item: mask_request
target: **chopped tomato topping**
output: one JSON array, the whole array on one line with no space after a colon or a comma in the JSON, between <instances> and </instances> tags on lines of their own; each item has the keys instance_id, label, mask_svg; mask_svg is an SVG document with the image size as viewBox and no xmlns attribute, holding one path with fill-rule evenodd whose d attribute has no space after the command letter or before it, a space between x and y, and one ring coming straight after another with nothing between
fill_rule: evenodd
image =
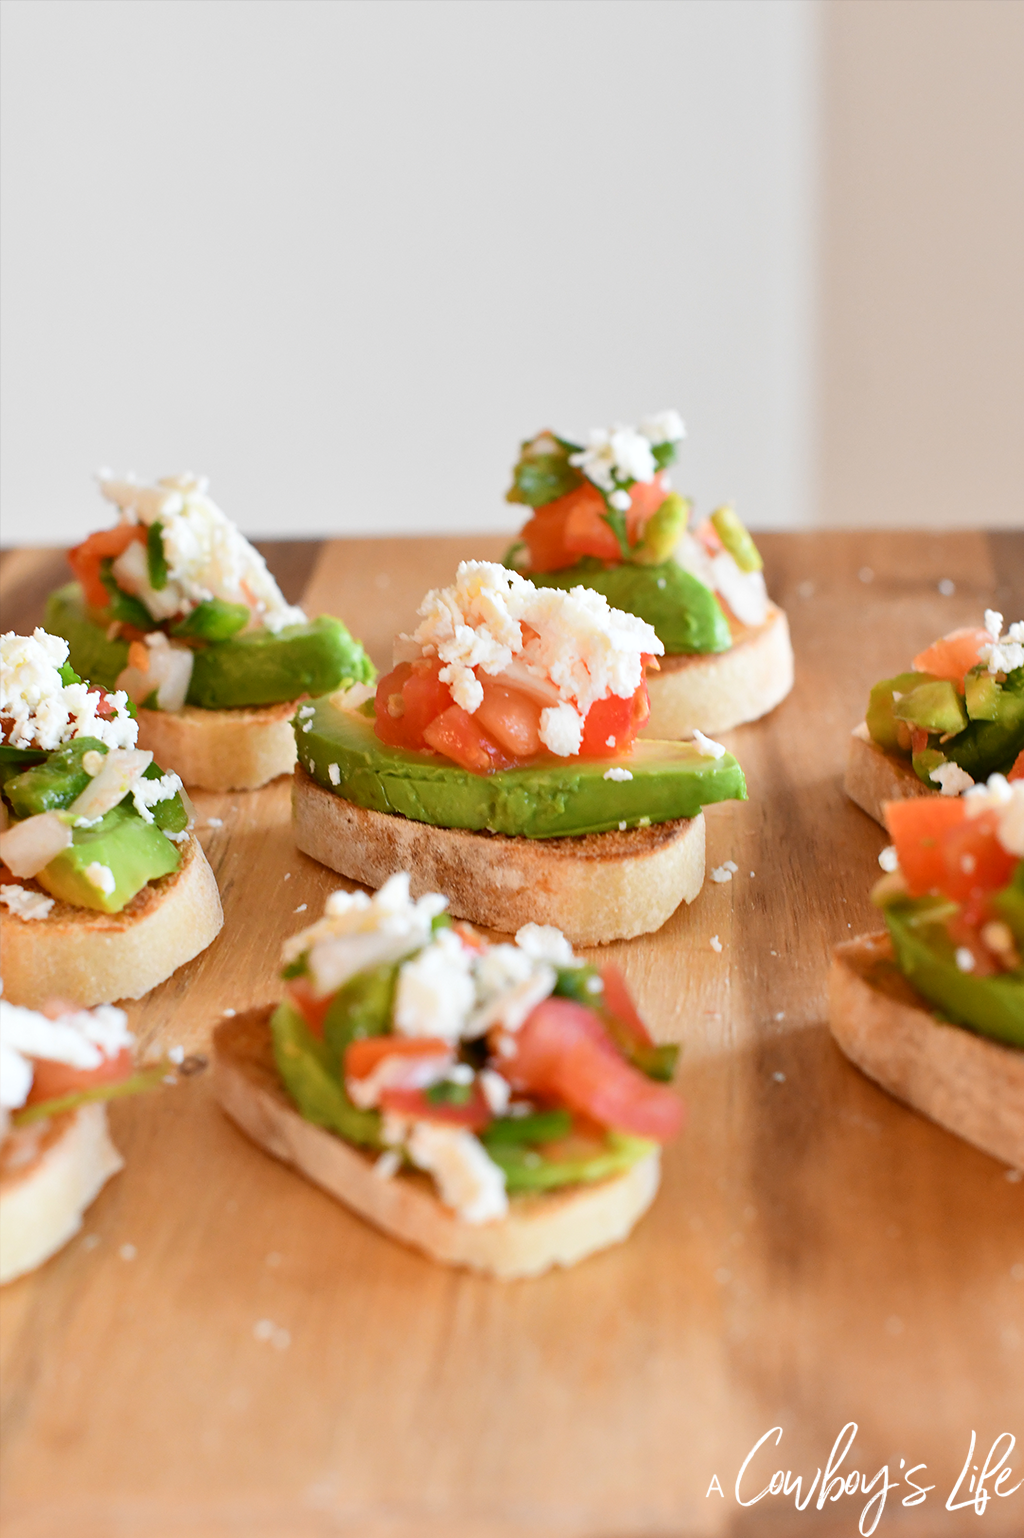
<instances>
[{"instance_id":1,"label":"chopped tomato topping","mask_svg":"<svg viewBox=\"0 0 1024 1538\"><path fill-rule=\"evenodd\" d=\"M913 659L912 667L917 671L926 672L937 678L953 682L962 689L966 673L979 662L979 649L993 639L983 627L969 627L956 630L937 641Z\"/></svg>"},{"instance_id":2,"label":"chopped tomato topping","mask_svg":"<svg viewBox=\"0 0 1024 1538\"><path fill-rule=\"evenodd\" d=\"M380 1104L383 1109L407 1116L457 1125L473 1131L479 1131L486 1127L494 1117L479 1084L473 1083L469 1098L463 1105L445 1100L434 1103L425 1089L384 1088L381 1093Z\"/></svg>"},{"instance_id":3,"label":"chopped tomato topping","mask_svg":"<svg viewBox=\"0 0 1024 1538\"><path fill-rule=\"evenodd\" d=\"M333 995L321 998L315 994L309 976L301 975L291 979L286 983L285 990L288 1000L302 1016L311 1033L319 1039L323 1039L324 1029L324 1019L333 999Z\"/></svg>"},{"instance_id":4,"label":"chopped tomato topping","mask_svg":"<svg viewBox=\"0 0 1024 1538\"><path fill-rule=\"evenodd\" d=\"M402 663L379 681L376 694L376 734L385 744L422 751L425 745L423 733L426 727L453 703L447 684L439 681L438 674L442 664L438 658L421 658L412 663Z\"/></svg>"},{"instance_id":5,"label":"chopped tomato topping","mask_svg":"<svg viewBox=\"0 0 1024 1538\"><path fill-rule=\"evenodd\" d=\"M503 1059L503 1070L518 1088L564 1104L607 1127L664 1142L678 1132L683 1116L683 1104L670 1090L651 1081L625 1061L594 1012L570 1000L551 996L536 1007L516 1034L509 1038L516 1054Z\"/></svg>"},{"instance_id":6,"label":"chopped tomato topping","mask_svg":"<svg viewBox=\"0 0 1024 1538\"><path fill-rule=\"evenodd\" d=\"M537 509L522 531L522 537L530 552L531 570L538 572L554 571L574 565L585 555L614 563L623 560L618 539L607 521L607 506L601 493L591 482L585 481L569 493ZM650 483L637 483L631 489L631 505L626 514L627 539L631 545L637 543L647 520L666 498L667 490L663 474L659 472Z\"/></svg>"},{"instance_id":7,"label":"chopped tomato topping","mask_svg":"<svg viewBox=\"0 0 1024 1538\"><path fill-rule=\"evenodd\" d=\"M479 674L479 680L484 690L484 698L473 717L496 743L515 758L523 759L535 756L542 748L539 733L541 704L517 689L505 686L484 674Z\"/></svg>"},{"instance_id":8,"label":"chopped tomato topping","mask_svg":"<svg viewBox=\"0 0 1024 1538\"><path fill-rule=\"evenodd\" d=\"M1006 886L1018 861L1004 849L997 836L997 814L988 810L977 817L968 817L966 804L958 798L934 798L886 803L886 820L909 891L914 897L938 892L963 905L963 917L970 923L978 923L985 915L990 895Z\"/></svg>"},{"instance_id":9,"label":"chopped tomato topping","mask_svg":"<svg viewBox=\"0 0 1024 1538\"><path fill-rule=\"evenodd\" d=\"M1024 750L1022 750L1011 768L1007 777L1010 781L1024 779Z\"/></svg>"},{"instance_id":10,"label":"chopped tomato topping","mask_svg":"<svg viewBox=\"0 0 1024 1538\"><path fill-rule=\"evenodd\" d=\"M653 1045L653 1039L641 1017L631 996L624 975L614 963L606 963L599 971L604 984L603 1003L608 1012L627 1028L639 1044L645 1046Z\"/></svg>"},{"instance_id":11,"label":"chopped tomato topping","mask_svg":"<svg viewBox=\"0 0 1024 1538\"><path fill-rule=\"evenodd\" d=\"M33 1081L27 1102L29 1106L100 1085L116 1083L130 1077L135 1069L130 1048L124 1048L112 1057L105 1057L97 1067L91 1070L80 1069L64 1063L46 1059L35 1059L33 1065Z\"/></svg>"},{"instance_id":12,"label":"chopped tomato topping","mask_svg":"<svg viewBox=\"0 0 1024 1538\"><path fill-rule=\"evenodd\" d=\"M363 1079L374 1071L380 1062L389 1057L439 1057L452 1055L451 1044L441 1038L415 1037L405 1037L388 1034L354 1040L346 1046L344 1068L346 1078Z\"/></svg>"},{"instance_id":13,"label":"chopped tomato topping","mask_svg":"<svg viewBox=\"0 0 1024 1538\"><path fill-rule=\"evenodd\" d=\"M68 560L82 587L87 604L101 609L109 606L109 596L100 579L100 567L103 559L118 557L133 540L146 541L147 531L144 525L123 523L106 530L97 531L68 552Z\"/></svg>"},{"instance_id":14,"label":"chopped tomato topping","mask_svg":"<svg viewBox=\"0 0 1024 1538\"><path fill-rule=\"evenodd\" d=\"M509 767L513 760L480 726L475 715L471 715L458 705L453 704L431 722L422 735L426 745L468 770L479 773L486 773Z\"/></svg>"},{"instance_id":15,"label":"chopped tomato topping","mask_svg":"<svg viewBox=\"0 0 1024 1538\"><path fill-rule=\"evenodd\" d=\"M594 703L588 712L584 723L581 750L581 757L614 757L628 751L640 728L650 716L650 704L646 682L642 681L635 694L627 698L611 695Z\"/></svg>"}]
</instances>

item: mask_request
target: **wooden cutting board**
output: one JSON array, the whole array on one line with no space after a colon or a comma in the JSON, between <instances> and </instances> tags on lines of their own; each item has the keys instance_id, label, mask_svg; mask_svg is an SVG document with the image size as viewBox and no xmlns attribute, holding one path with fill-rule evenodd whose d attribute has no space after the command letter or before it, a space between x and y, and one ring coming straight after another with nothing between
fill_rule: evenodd
<instances>
[{"instance_id":1,"label":"wooden cutting board","mask_svg":"<svg viewBox=\"0 0 1024 1538\"><path fill-rule=\"evenodd\" d=\"M829 947L879 924L867 898L885 833L842 796L843 754L870 687L941 631L976 620L985 605L1019 613L1024 592L1024 537L863 533L763 536L770 588L790 614L798 665L795 694L768 720L727 736L748 774L750 801L710 809L708 869L733 858L740 869L651 936L612 947L657 1035L685 1043L679 1085L690 1106L689 1129L667 1156L662 1194L629 1243L565 1273L507 1286L444 1270L387 1240L249 1144L213 1105L208 1074L112 1110L112 1129L128 1165L91 1208L81 1235L38 1273L3 1289L2 1312L3 1505L7 1537L298 1538L351 1533L377 1538L687 1538L692 1535L856 1534L863 1495L794 1514L791 1495L740 1507L733 1486L746 1453L772 1427L784 1428L755 1457L740 1495L757 1494L778 1467L813 1478L846 1422L859 1426L844 1472L926 1463L914 1478L936 1486L922 1506L900 1507L907 1485L891 1493L878 1533L1007 1535L1024 1530L1024 1492L992 1502L983 1519L944 1508L976 1431L976 1463L1002 1431L1024 1434L1024 1181L1011 1171L888 1097L841 1057L825 1026ZM129 1012L142 1040L202 1052L215 1019L273 997L280 940L313 917L339 879L296 852L289 836L287 785L255 793L197 797L203 841L224 892L226 929L210 950ZM382 665L427 586L449 580L459 556L500 554L501 541L463 538L280 544L266 549L290 596L342 615ZM31 626L63 568L55 552L16 551L0 567L5 629Z\"/></svg>"}]
</instances>

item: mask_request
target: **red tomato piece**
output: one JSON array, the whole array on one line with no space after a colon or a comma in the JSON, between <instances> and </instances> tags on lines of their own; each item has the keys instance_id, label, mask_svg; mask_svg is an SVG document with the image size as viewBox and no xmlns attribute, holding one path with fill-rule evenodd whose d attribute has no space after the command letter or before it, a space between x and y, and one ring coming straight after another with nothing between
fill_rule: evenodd
<instances>
[{"instance_id":1,"label":"red tomato piece","mask_svg":"<svg viewBox=\"0 0 1024 1538\"><path fill-rule=\"evenodd\" d=\"M912 667L917 671L926 672L937 678L953 682L962 688L966 673L978 663L980 647L993 639L983 627L969 627L956 630L937 641L913 659Z\"/></svg>"},{"instance_id":2,"label":"red tomato piece","mask_svg":"<svg viewBox=\"0 0 1024 1538\"><path fill-rule=\"evenodd\" d=\"M667 494L666 478L664 472L659 472L650 483L636 483L630 489L631 505L626 514L627 536L631 545L636 544L642 536L644 528L648 520L661 505Z\"/></svg>"},{"instance_id":3,"label":"red tomato piece","mask_svg":"<svg viewBox=\"0 0 1024 1538\"><path fill-rule=\"evenodd\" d=\"M64 1063L46 1059L36 1059L33 1063L33 1082L26 1104L36 1104L100 1085L117 1083L130 1077L135 1069L130 1048L124 1048L112 1057L105 1057L97 1067L91 1070L80 1069Z\"/></svg>"},{"instance_id":4,"label":"red tomato piece","mask_svg":"<svg viewBox=\"0 0 1024 1538\"><path fill-rule=\"evenodd\" d=\"M629 750L639 729L649 719L650 707L646 682L642 681L634 695L628 698L611 695L592 704L584 721L581 751L583 757L612 757L624 754Z\"/></svg>"},{"instance_id":5,"label":"red tomato piece","mask_svg":"<svg viewBox=\"0 0 1024 1538\"><path fill-rule=\"evenodd\" d=\"M439 753L472 772L487 773L509 767L513 761L461 706L453 705L433 720L423 734L425 743Z\"/></svg>"},{"instance_id":6,"label":"red tomato piece","mask_svg":"<svg viewBox=\"0 0 1024 1538\"><path fill-rule=\"evenodd\" d=\"M471 1097L465 1104L433 1103L423 1089L386 1088L381 1092L380 1104L383 1109L419 1119L443 1122L475 1131L483 1130L494 1117L479 1084L473 1083Z\"/></svg>"},{"instance_id":7,"label":"red tomato piece","mask_svg":"<svg viewBox=\"0 0 1024 1538\"><path fill-rule=\"evenodd\" d=\"M564 539L565 547L577 559L583 556L593 556L609 562L622 561L622 554L618 539L607 520L607 508L601 493L588 482L561 500L566 504L571 503L566 512Z\"/></svg>"},{"instance_id":8,"label":"red tomato piece","mask_svg":"<svg viewBox=\"0 0 1024 1538\"><path fill-rule=\"evenodd\" d=\"M68 552L68 560L82 587L87 604L100 609L109 606L109 596L100 579L101 560L118 557L133 540L146 541L147 529L143 525L123 523L110 529L97 531Z\"/></svg>"},{"instance_id":9,"label":"red tomato piece","mask_svg":"<svg viewBox=\"0 0 1024 1538\"><path fill-rule=\"evenodd\" d=\"M611 1015L628 1029L638 1043L644 1046L653 1045L653 1040L630 995L626 981L620 969L614 963L606 963L599 972L604 985L603 1004Z\"/></svg>"},{"instance_id":10,"label":"red tomato piece","mask_svg":"<svg viewBox=\"0 0 1024 1538\"><path fill-rule=\"evenodd\" d=\"M625 1061L594 1012L568 999L550 997L536 1007L513 1038L516 1055L503 1059L503 1070L516 1086L534 1094L550 1098L610 1128L665 1142L678 1131L683 1119L683 1105L676 1095L663 1086L652 1082Z\"/></svg>"},{"instance_id":11,"label":"red tomato piece","mask_svg":"<svg viewBox=\"0 0 1024 1538\"><path fill-rule=\"evenodd\" d=\"M363 1079L373 1072L380 1062L389 1057L402 1057L407 1058L452 1056L451 1044L440 1038L416 1037L405 1037L394 1035L382 1035L351 1041L346 1048L344 1062L345 1078Z\"/></svg>"},{"instance_id":12,"label":"red tomato piece","mask_svg":"<svg viewBox=\"0 0 1024 1538\"><path fill-rule=\"evenodd\" d=\"M1007 777L1010 781L1024 779L1024 750L1022 750L1011 768Z\"/></svg>"},{"instance_id":13,"label":"red tomato piece","mask_svg":"<svg viewBox=\"0 0 1024 1538\"><path fill-rule=\"evenodd\" d=\"M966 915L974 921L983 915L989 894L1007 885L1017 860L1004 849L996 835L997 817L992 811L968 818L966 804L959 798L924 798L886 804L886 824L893 839L902 872L913 897L938 892L964 905Z\"/></svg>"},{"instance_id":14,"label":"red tomato piece","mask_svg":"<svg viewBox=\"0 0 1024 1538\"><path fill-rule=\"evenodd\" d=\"M303 1018L311 1033L319 1039L323 1038L325 1017L333 998L333 994L322 998L315 994L309 976L301 975L286 981L285 992L288 1000Z\"/></svg>"},{"instance_id":15,"label":"red tomato piece","mask_svg":"<svg viewBox=\"0 0 1024 1538\"><path fill-rule=\"evenodd\" d=\"M422 751L425 745L424 734L426 727L452 704L450 689L437 677L442 663L436 658L422 658L412 663L401 663L378 682L375 703L375 734L387 744Z\"/></svg>"},{"instance_id":16,"label":"red tomato piece","mask_svg":"<svg viewBox=\"0 0 1024 1538\"><path fill-rule=\"evenodd\" d=\"M479 677L484 692L484 697L473 718L500 747L517 759L525 759L535 756L541 749L539 730L541 704L517 689L501 684L482 673Z\"/></svg>"}]
</instances>

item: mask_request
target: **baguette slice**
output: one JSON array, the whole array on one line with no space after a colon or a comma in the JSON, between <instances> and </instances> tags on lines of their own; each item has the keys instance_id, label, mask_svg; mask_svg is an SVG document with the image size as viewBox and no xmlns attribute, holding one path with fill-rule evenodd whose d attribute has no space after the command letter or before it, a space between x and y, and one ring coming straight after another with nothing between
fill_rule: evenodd
<instances>
[{"instance_id":1,"label":"baguette slice","mask_svg":"<svg viewBox=\"0 0 1024 1538\"><path fill-rule=\"evenodd\" d=\"M953 1024L941 1022L896 967L888 934L875 934L844 942L835 948L830 979L830 1030L846 1056L887 1091L990 1155L1017 1168L1024 1168L1024 1053Z\"/></svg>"},{"instance_id":2,"label":"baguette slice","mask_svg":"<svg viewBox=\"0 0 1024 1538\"><path fill-rule=\"evenodd\" d=\"M0 1169L0 1285L38 1266L64 1245L81 1228L82 1214L109 1178L123 1168L123 1161L109 1138L105 1105L93 1102L49 1121L11 1133L3 1142Z\"/></svg>"},{"instance_id":3,"label":"baguette slice","mask_svg":"<svg viewBox=\"0 0 1024 1538\"><path fill-rule=\"evenodd\" d=\"M884 826L884 803L890 801L940 795L938 788L931 789L922 782L910 766L885 751L869 737L867 726L863 723L852 732L844 784L845 792L859 807Z\"/></svg>"},{"instance_id":4,"label":"baguette slice","mask_svg":"<svg viewBox=\"0 0 1024 1538\"><path fill-rule=\"evenodd\" d=\"M787 618L781 609L770 603L767 620L756 629L733 622L734 644L727 652L661 657L659 671L647 675L651 714L641 736L666 740L682 738L696 729L711 734L759 719L782 701L791 691L794 680L794 661Z\"/></svg>"},{"instance_id":5,"label":"baguette slice","mask_svg":"<svg viewBox=\"0 0 1024 1538\"><path fill-rule=\"evenodd\" d=\"M142 996L211 944L224 924L218 885L195 836L182 845L182 861L177 871L145 886L120 913L108 914L55 901L46 918L27 920L5 910L0 928L0 962L8 1001L36 1009L54 997L71 1000L83 1007Z\"/></svg>"},{"instance_id":6,"label":"baguette slice","mask_svg":"<svg viewBox=\"0 0 1024 1538\"><path fill-rule=\"evenodd\" d=\"M138 748L152 750L156 763L180 776L185 785L215 791L255 789L292 770L297 759L291 720L298 706L298 700L266 706L211 710L188 705L172 713L138 708Z\"/></svg>"},{"instance_id":7,"label":"baguette slice","mask_svg":"<svg viewBox=\"0 0 1024 1538\"><path fill-rule=\"evenodd\" d=\"M413 897L436 890L446 894L451 914L511 934L530 921L559 928L573 944L594 945L659 929L682 902L691 903L702 888L705 865L705 825L703 815L629 830L540 840L437 827L401 816L362 808L321 787L298 765L293 778L293 831L300 850L352 880L378 889L392 873L410 871Z\"/></svg>"},{"instance_id":8,"label":"baguette slice","mask_svg":"<svg viewBox=\"0 0 1024 1538\"><path fill-rule=\"evenodd\" d=\"M385 1180L374 1172L375 1157L301 1117L282 1087L273 1058L269 1020L274 1006L265 1006L221 1023L214 1030L215 1092L224 1110L250 1138L271 1154L289 1164L386 1233L444 1263L470 1268L503 1279L536 1276L556 1265L569 1266L596 1251L625 1239L653 1199L660 1181L660 1151L653 1151L624 1173L602 1182L546 1193L512 1196L507 1217L482 1225L465 1224L440 1202L427 1175L406 1172Z\"/></svg>"}]
</instances>

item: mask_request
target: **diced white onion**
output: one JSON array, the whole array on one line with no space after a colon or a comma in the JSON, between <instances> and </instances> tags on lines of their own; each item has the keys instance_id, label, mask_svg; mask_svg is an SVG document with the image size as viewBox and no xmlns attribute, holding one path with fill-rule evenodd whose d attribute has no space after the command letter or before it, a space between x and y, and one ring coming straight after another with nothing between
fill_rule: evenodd
<instances>
[{"instance_id":1,"label":"diced white onion","mask_svg":"<svg viewBox=\"0 0 1024 1538\"><path fill-rule=\"evenodd\" d=\"M190 684L195 654L188 647L169 645L149 647L149 669L144 671L132 665L127 666L118 677L115 687L125 690L136 705L142 705L156 690L156 704L158 709L169 712L180 710L184 706Z\"/></svg>"},{"instance_id":2,"label":"diced white onion","mask_svg":"<svg viewBox=\"0 0 1024 1538\"><path fill-rule=\"evenodd\" d=\"M170 618L178 613L183 606L183 595L176 582L168 581L163 589L157 590L150 587L147 546L139 540L132 540L112 564L112 572L121 587L141 601L154 619L159 621Z\"/></svg>"},{"instance_id":3,"label":"diced white onion","mask_svg":"<svg viewBox=\"0 0 1024 1538\"><path fill-rule=\"evenodd\" d=\"M330 697L330 701L336 708L350 712L356 712L366 701L374 698L376 691L375 686L359 683L353 683L347 687L336 691Z\"/></svg>"},{"instance_id":4,"label":"diced white onion","mask_svg":"<svg viewBox=\"0 0 1024 1538\"><path fill-rule=\"evenodd\" d=\"M760 571L743 572L729 552L721 552L711 560L715 588L725 600L740 623L750 626L758 626L766 621L768 610L768 600L763 575Z\"/></svg>"},{"instance_id":5,"label":"diced white onion","mask_svg":"<svg viewBox=\"0 0 1024 1538\"><path fill-rule=\"evenodd\" d=\"M135 749L113 749L108 752L103 768L67 810L72 818L93 821L104 815L120 802L129 793L153 760L152 752Z\"/></svg>"},{"instance_id":6,"label":"diced white onion","mask_svg":"<svg viewBox=\"0 0 1024 1538\"><path fill-rule=\"evenodd\" d=\"M502 672L494 676L494 681L515 689L545 706L557 706L562 702L557 686L548 679L538 677L530 672L525 663L514 659Z\"/></svg>"},{"instance_id":7,"label":"diced white onion","mask_svg":"<svg viewBox=\"0 0 1024 1538\"><path fill-rule=\"evenodd\" d=\"M73 842L71 828L54 812L50 811L32 816L14 824L6 831L0 834L0 857L17 878L32 878Z\"/></svg>"}]
</instances>

